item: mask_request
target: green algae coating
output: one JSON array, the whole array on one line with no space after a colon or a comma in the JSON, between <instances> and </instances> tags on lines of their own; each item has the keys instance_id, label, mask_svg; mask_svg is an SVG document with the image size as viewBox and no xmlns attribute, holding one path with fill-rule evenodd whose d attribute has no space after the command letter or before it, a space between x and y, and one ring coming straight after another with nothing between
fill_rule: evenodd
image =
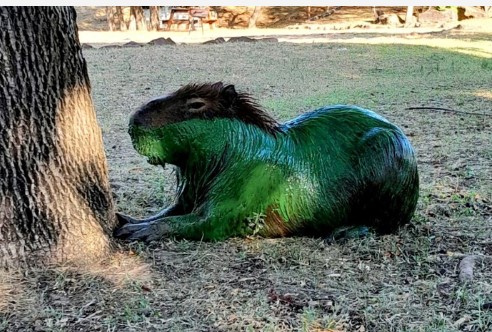
<instances>
[{"instance_id":1,"label":"green algae coating","mask_svg":"<svg viewBox=\"0 0 492 332\"><path fill-rule=\"evenodd\" d=\"M173 164L178 167L179 183L178 204L185 206L186 214L163 217L157 221L162 224L159 230L169 235L191 239L222 240L230 237L257 234L268 237L308 234L327 235L337 227L366 225L381 233L392 232L412 218L418 198L418 178L416 162L412 147L400 129L375 113L353 106L338 105L319 109L282 124L279 133L274 136L253 125L233 119L220 118L206 119L192 119L167 125L154 129L145 129L135 125L129 129L135 149L153 164Z\"/></svg>"}]
</instances>

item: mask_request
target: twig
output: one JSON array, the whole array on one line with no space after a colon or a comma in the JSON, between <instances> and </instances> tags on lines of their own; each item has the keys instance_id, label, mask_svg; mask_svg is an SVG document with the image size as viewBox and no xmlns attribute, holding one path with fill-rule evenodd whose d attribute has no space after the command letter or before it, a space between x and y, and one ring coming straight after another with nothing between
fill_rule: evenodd
<instances>
[{"instance_id":1,"label":"twig","mask_svg":"<svg viewBox=\"0 0 492 332\"><path fill-rule=\"evenodd\" d=\"M92 318L98 314L99 314L103 311L101 310L99 310L85 317L81 318L80 318L74 323L77 324L81 323Z\"/></svg>"},{"instance_id":2,"label":"twig","mask_svg":"<svg viewBox=\"0 0 492 332\"><path fill-rule=\"evenodd\" d=\"M409 107L404 109L407 110L434 110L447 112L459 114L478 115L481 116L492 116L492 114L482 113L477 113L462 111L445 108L437 107L427 107L423 106L421 107Z\"/></svg>"}]
</instances>

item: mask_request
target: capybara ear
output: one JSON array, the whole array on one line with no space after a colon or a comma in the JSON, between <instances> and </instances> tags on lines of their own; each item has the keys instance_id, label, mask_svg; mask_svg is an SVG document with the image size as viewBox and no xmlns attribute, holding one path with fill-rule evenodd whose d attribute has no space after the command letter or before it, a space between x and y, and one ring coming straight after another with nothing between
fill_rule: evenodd
<instances>
[{"instance_id":1,"label":"capybara ear","mask_svg":"<svg viewBox=\"0 0 492 332\"><path fill-rule=\"evenodd\" d=\"M219 91L222 90L223 86L223 83L219 81L220 82L217 82L211 85L212 89L219 90Z\"/></svg>"},{"instance_id":2,"label":"capybara ear","mask_svg":"<svg viewBox=\"0 0 492 332\"><path fill-rule=\"evenodd\" d=\"M226 102L228 106L231 106L234 102L238 95L235 89L234 85L228 85L222 89L221 94L223 98Z\"/></svg>"}]
</instances>

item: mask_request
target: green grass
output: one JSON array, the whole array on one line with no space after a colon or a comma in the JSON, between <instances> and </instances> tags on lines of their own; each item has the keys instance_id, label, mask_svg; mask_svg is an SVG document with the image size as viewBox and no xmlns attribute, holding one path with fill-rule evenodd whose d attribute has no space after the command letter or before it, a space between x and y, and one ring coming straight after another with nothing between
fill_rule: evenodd
<instances>
[{"instance_id":1,"label":"green grass","mask_svg":"<svg viewBox=\"0 0 492 332\"><path fill-rule=\"evenodd\" d=\"M438 106L467 112L492 114L492 100L482 93L489 91L492 73L489 59L433 47L400 45L258 43L222 45L186 45L124 49L85 50L97 114L103 132L111 179L119 211L138 216L149 215L172 201L175 180L171 168L162 169L150 165L133 150L126 128L129 115L140 103L190 82L223 81L235 84L237 89L249 92L278 119L285 120L322 105L349 103L373 109L397 124L408 134L417 152L421 182L421 196L414 221L397 234L379 237L373 236L340 244L327 244L322 239L304 238L267 239L233 239L220 243L165 240L147 246L140 243L120 244L121 257L105 263L95 271L81 271L65 268L48 269L20 277L11 290L17 298L0 309L0 330L75 331L80 330L129 331L157 330L176 331L364 331L489 331L492 327L492 310L482 305L492 302L492 226L492 154L492 117L406 109L412 106ZM464 284L458 280L460 258L469 254L487 256L476 260L473 282Z\"/></svg>"}]
</instances>

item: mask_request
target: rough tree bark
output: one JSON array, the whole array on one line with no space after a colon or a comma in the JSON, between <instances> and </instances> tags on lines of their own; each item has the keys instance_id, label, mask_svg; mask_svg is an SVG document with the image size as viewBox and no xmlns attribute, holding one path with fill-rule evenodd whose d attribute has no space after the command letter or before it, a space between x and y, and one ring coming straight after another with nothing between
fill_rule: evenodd
<instances>
[{"instance_id":1,"label":"rough tree bark","mask_svg":"<svg viewBox=\"0 0 492 332\"><path fill-rule=\"evenodd\" d=\"M42 265L67 261L84 264L106 255L111 248L110 234L115 224L114 209L108 178L108 173L101 132L98 126L91 98L91 89L86 65L78 39L75 10L71 7L0 7L0 268L12 268Z\"/></svg>"},{"instance_id":2,"label":"rough tree bark","mask_svg":"<svg viewBox=\"0 0 492 332\"><path fill-rule=\"evenodd\" d=\"M159 29L160 25L160 20L159 16L160 8L159 6L150 6L150 29L148 30L156 31Z\"/></svg>"},{"instance_id":3,"label":"rough tree bark","mask_svg":"<svg viewBox=\"0 0 492 332\"><path fill-rule=\"evenodd\" d=\"M249 20L248 28L254 28L256 27L256 23L258 18L260 14L261 8L261 6L255 6L252 14Z\"/></svg>"}]
</instances>

